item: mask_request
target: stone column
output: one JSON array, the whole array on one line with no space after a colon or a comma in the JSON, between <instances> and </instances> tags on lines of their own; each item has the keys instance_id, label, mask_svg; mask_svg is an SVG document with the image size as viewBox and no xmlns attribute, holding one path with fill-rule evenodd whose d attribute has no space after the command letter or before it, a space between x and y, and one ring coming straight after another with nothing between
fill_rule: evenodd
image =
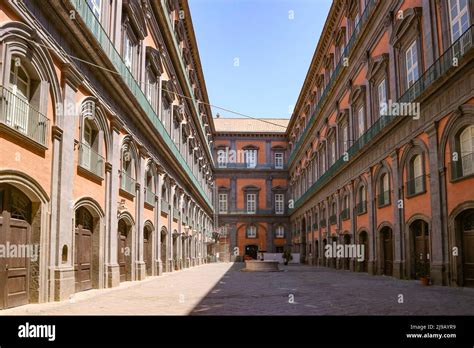
<instances>
[{"instance_id":1,"label":"stone column","mask_svg":"<svg viewBox=\"0 0 474 348\"><path fill-rule=\"evenodd\" d=\"M74 261L74 237L75 233L73 224L74 212L74 201L73 192L75 172L75 155L76 157L74 139L75 139L78 116L76 113L76 95L78 88L81 84L81 77L68 65L64 65L62 73L63 84L62 84L64 100L62 101L63 105L63 117L58 119L59 127L62 132L59 154L54 153L53 156L58 157L53 161L57 163L58 168L56 192L53 192L52 209L53 214L52 221L51 239L55 241L56 250L51 253L51 257L55 258L54 263L54 300L61 301L69 298L75 291L75 281L73 259Z\"/></svg>"},{"instance_id":2,"label":"stone column","mask_svg":"<svg viewBox=\"0 0 474 348\"><path fill-rule=\"evenodd\" d=\"M162 222L161 215L161 192L163 184L164 174L163 168L161 166L157 166L156 192L155 201L155 215L154 213L155 223L156 236L155 240L156 242L155 246L156 250L155 264L154 268L156 269L156 275L162 275L164 270L163 268L167 265L163 265L162 261L161 248L161 227Z\"/></svg>"},{"instance_id":3,"label":"stone column","mask_svg":"<svg viewBox=\"0 0 474 348\"><path fill-rule=\"evenodd\" d=\"M368 273L373 275L376 274L376 257L375 253L376 249L376 231L375 223L376 219L375 215L374 194L371 169L369 169L367 177L367 193L368 197L367 201L368 217L368 224L369 232L368 230L369 240L369 254L368 269Z\"/></svg>"},{"instance_id":4,"label":"stone column","mask_svg":"<svg viewBox=\"0 0 474 348\"><path fill-rule=\"evenodd\" d=\"M429 178L431 205L432 209L430 238L431 242L430 269L430 277L433 284L440 285L447 285L447 274L446 270L448 269L447 259L443 256L443 236L447 236L447 231L444 231L443 227L442 215L443 203L440 188L440 172L438 168L439 148L438 140L437 123L432 123L427 132L429 137L428 141L429 154L429 174L430 172Z\"/></svg>"},{"instance_id":5,"label":"stone column","mask_svg":"<svg viewBox=\"0 0 474 348\"><path fill-rule=\"evenodd\" d=\"M351 181L349 189L349 205L348 210L349 208L350 229L350 233L353 245L359 243L356 237L357 230L357 226L355 210L356 194L354 185L354 181ZM351 258L350 265L350 271L359 271L358 262L355 258Z\"/></svg>"},{"instance_id":6,"label":"stone column","mask_svg":"<svg viewBox=\"0 0 474 348\"><path fill-rule=\"evenodd\" d=\"M393 222L394 244L394 253L393 272L393 276L397 278L401 278L403 271L402 255L404 250L403 245L402 228L401 223L401 213L403 208L399 208L400 193L402 185L401 181L402 179L399 174L399 165L398 150L395 150L391 155L392 161L393 193L394 198L393 207Z\"/></svg>"},{"instance_id":7,"label":"stone column","mask_svg":"<svg viewBox=\"0 0 474 348\"><path fill-rule=\"evenodd\" d=\"M135 216L137 232L135 240L137 244L135 248L136 254L136 258L134 259L135 273L135 280L142 280L146 278L146 265L143 258L144 252L144 219L145 183L146 157L147 156L145 147L139 146L139 152L137 176L137 185L135 204Z\"/></svg>"},{"instance_id":8,"label":"stone column","mask_svg":"<svg viewBox=\"0 0 474 348\"><path fill-rule=\"evenodd\" d=\"M167 249L169 250L168 255L168 268L171 273L175 270L175 264L176 260L174 260L174 247L173 243L174 237L173 233L172 226L174 207L174 197L176 188L176 184L174 180L170 179L171 182L170 187L170 202L169 206L168 225L168 234L169 236L168 241L168 245Z\"/></svg>"}]
</instances>

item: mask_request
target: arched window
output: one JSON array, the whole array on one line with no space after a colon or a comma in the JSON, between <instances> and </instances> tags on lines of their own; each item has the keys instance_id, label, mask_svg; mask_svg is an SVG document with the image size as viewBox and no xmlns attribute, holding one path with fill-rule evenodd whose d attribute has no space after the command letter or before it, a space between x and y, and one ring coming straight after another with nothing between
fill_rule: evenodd
<instances>
[{"instance_id":1,"label":"arched window","mask_svg":"<svg viewBox=\"0 0 474 348\"><path fill-rule=\"evenodd\" d=\"M379 183L379 196L378 203L379 207L381 207L389 204L390 202L390 186L389 177L388 173L384 173L380 176Z\"/></svg>"},{"instance_id":2,"label":"arched window","mask_svg":"<svg viewBox=\"0 0 474 348\"><path fill-rule=\"evenodd\" d=\"M122 164L121 181L121 188L127 192L133 194L135 193L135 176L136 178L135 169L135 162L132 154L130 148L126 148L122 151L121 166Z\"/></svg>"},{"instance_id":3,"label":"arched window","mask_svg":"<svg viewBox=\"0 0 474 348\"><path fill-rule=\"evenodd\" d=\"M462 167L462 176L466 176L474 173L474 124L465 128L461 133L459 137L460 152L460 156Z\"/></svg>"},{"instance_id":4,"label":"arched window","mask_svg":"<svg viewBox=\"0 0 474 348\"><path fill-rule=\"evenodd\" d=\"M425 190L424 174L423 163L423 157L420 153L412 157L409 163L408 171L407 176L408 174L407 191L408 195L412 195L420 193Z\"/></svg>"},{"instance_id":5,"label":"arched window","mask_svg":"<svg viewBox=\"0 0 474 348\"><path fill-rule=\"evenodd\" d=\"M145 173L145 202L153 206L154 206L155 202L155 188L153 171L151 167L148 167Z\"/></svg>"},{"instance_id":6,"label":"arched window","mask_svg":"<svg viewBox=\"0 0 474 348\"><path fill-rule=\"evenodd\" d=\"M366 199L367 201L366 194L366 189L365 185L361 185L358 190L357 204L356 209L358 215L366 213Z\"/></svg>"},{"instance_id":7,"label":"arched window","mask_svg":"<svg viewBox=\"0 0 474 348\"><path fill-rule=\"evenodd\" d=\"M30 106L31 80L29 75L22 63L20 57L13 57L11 61L9 84L10 89L13 95L8 104L8 110L6 114L7 120L7 124L11 126L18 131L27 134L28 132L28 119Z\"/></svg>"}]
</instances>

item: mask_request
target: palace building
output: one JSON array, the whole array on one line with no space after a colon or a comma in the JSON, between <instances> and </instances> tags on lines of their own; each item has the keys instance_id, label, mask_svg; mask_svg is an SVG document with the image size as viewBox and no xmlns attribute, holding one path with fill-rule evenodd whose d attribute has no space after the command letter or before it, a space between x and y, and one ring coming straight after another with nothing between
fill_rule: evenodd
<instances>
[{"instance_id":1,"label":"palace building","mask_svg":"<svg viewBox=\"0 0 474 348\"><path fill-rule=\"evenodd\" d=\"M289 152L288 159L290 190L295 205L290 212L293 249L300 252L303 262L408 279L417 278L426 271L435 285L474 286L474 107L473 33L474 6L472 1L460 0L433 1L427 0L357 0L334 2L331 8L288 127ZM333 242L364 245L366 254L363 262L356 262L355 258L338 259L325 257L324 246Z\"/></svg>"},{"instance_id":2,"label":"palace building","mask_svg":"<svg viewBox=\"0 0 474 348\"><path fill-rule=\"evenodd\" d=\"M207 93L187 1L119 0L115 1L93 0L21 1L8 0L0 2L0 229L0 244L39 245L38 259L24 257L0 258L0 309L30 303L69 299L73 293L89 289L114 287L125 281L136 280L206 263L207 244L212 242L213 206L213 168L209 134L213 131L212 118Z\"/></svg>"},{"instance_id":3,"label":"palace building","mask_svg":"<svg viewBox=\"0 0 474 348\"><path fill-rule=\"evenodd\" d=\"M121 282L140 280L217 260L239 261L258 258L258 252L280 253L287 249L299 254L302 263L414 280L427 272L434 284L474 287L474 48L474 3L466 0L336 0L332 5L292 115L290 119L213 118L187 0L70 0L42 1L0 0L0 245L37 246L38 257L0 257L0 309L26 304L69 299L75 292L119 286ZM365 257L326 258L325 245L358 245Z\"/></svg>"}]
</instances>

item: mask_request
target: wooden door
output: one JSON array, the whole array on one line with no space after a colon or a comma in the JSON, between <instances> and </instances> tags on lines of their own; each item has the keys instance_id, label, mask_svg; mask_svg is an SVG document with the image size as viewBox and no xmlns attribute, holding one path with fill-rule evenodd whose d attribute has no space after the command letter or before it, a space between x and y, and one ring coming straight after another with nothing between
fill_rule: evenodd
<instances>
[{"instance_id":1,"label":"wooden door","mask_svg":"<svg viewBox=\"0 0 474 348\"><path fill-rule=\"evenodd\" d=\"M75 286L76 292L92 289L92 233L89 229L85 229L81 224L75 229L75 262L74 266L75 276Z\"/></svg>"},{"instance_id":2,"label":"wooden door","mask_svg":"<svg viewBox=\"0 0 474 348\"><path fill-rule=\"evenodd\" d=\"M474 211L464 217L462 225L463 227L463 285L467 287L474 287Z\"/></svg>"},{"instance_id":3,"label":"wooden door","mask_svg":"<svg viewBox=\"0 0 474 348\"><path fill-rule=\"evenodd\" d=\"M22 192L11 186L4 185L0 187L0 244L5 245L5 251L12 251L11 247L16 248L16 256L14 253L2 255L6 257L0 257L0 308L8 308L28 304L29 293L30 260L32 249L30 242L31 228L30 222L31 216L31 203L27 197Z\"/></svg>"},{"instance_id":4,"label":"wooden door","mask_svg":"<svg viewBox=\"0 0 474 348\"><path fill-rule=\"evenodd\" d=\"M392 275L393 267L393 248L392 233L391 229L387 228L383 230L383 246L384 256L383 273L390 276Z\"/></svg>"},{"instance_id":5,"label":"wooden door","mask_svg":"<svg viewBox=\"0 0 474 348\"><path fill-rule=\"evenodd\" d=\"M367 233L365 231L360 233L360 238L359 242L363 248L364 256L364 260L360 262L360 271L363 272L368 272L368 256L369 252L368 237Z\"/></svg>"},{"instance_id":6,"label":"wooden door","mask_svg":"<svg viewBox=\"0 0 474 348\"><path fill-rule=\"evenodd\" d=\"M127 239L128 235L128 227L124 220L120 220L118 227L118 259L120 278L120 282L124 282L131 279L129 276L130 270L129 259L130 261L130 252Z\"/></svg>"},{"instance_id":7,"label":"wooden door","mask_svg":"<svg viewBox=\"0 0 474 348\"><path fill-rule=\"evenodd\" d=\"M415 237L414 257L415 263L415 276L417 279L420 278L421 274L427 275L429 274L423 274L429 271L429 233L427 224L423 221L419 220L419 221L414 222L414 228L413 232Z\"/></svg>"},{"instance_id":8,"label":"wooden door","mask_svg":"<svg viewBox=\"0 0 474 348\"><path fill-rule=\"evenodd\" d=\"M145 228L144 231L144 258L146 273L149 276L151 276L152 264L151 245L152 247L151 236L151 232L149 231Z\"/></svg>"}]
</instances>

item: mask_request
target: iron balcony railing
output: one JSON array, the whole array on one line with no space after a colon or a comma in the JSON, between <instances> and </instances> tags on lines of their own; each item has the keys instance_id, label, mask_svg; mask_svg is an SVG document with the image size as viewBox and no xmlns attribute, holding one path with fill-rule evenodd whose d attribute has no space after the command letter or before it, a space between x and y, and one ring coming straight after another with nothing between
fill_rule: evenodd
<instances>
[{"instance_id":1,"label":"iron balcony railing","mask_svg":"<svg viewBox=\"0 0 474 348\"><path fill-rule=\"evenodd\" d=\"M120 188L125 191L131 194L135 195L136 182L135 179L134 179L124 171L122 171L121 174L121 184Z\"/></svg>"},{"instance_id":2,"label":"iron balcony railing","mask_svg":"<svg viewBox=\"0 0 474 348\"><path fill-rule=\"evenodd\" d=\"M37 143L47 147L49 126L49 122L48 118L33 107L32 107L28 101L20 97L12 91L0 85L0 122Z\"/></svg>"},{"instance_id":3,"label":"iron balcony railing","mask_svg":"<svg viewBox=\"0 0 474 348\"><path fill-rule=\"evenodd\" d=\"M211 208L213 207L210 197L208 197L199 181L195 176L189 166L184 157L180 152L178 148L169 135L161 121L148 100L140 86L124 62L121 56L117 51L114 45L89 6L87 1L81 0L70 0L83 22L91 32L114 67L135 98L158 132L174 157L192 181L194 185Z\"/></svg>"},{"instance_id":4,"label":"iron balcony railing","mask_svg":"<svg viewBox=\"0 0 474 348\"><path fill-rule=\"evenodd\" d=\"M334 215L331 215L329 218L329 223L332 224L336 224L337 222L337 217L334 213Z\"/></svg>"},{"instance_id":5,"label":"iron balcony railing","mask_svg":"<svg viewBox=\"0 0 474 348\"><path fill-rule=\"evenodd\" d=\"M317 222L313 224L313 230L319 229L318 228L318 223Z\"/></svg>"},{"instance_id":6,"label":"iron balcony railing","mask_svg":"<svg viewBox=\"0 0 474 348\"><path fill-rule=\"evenodd\" d=\"M390 204L390 190L388 190L386 191L380 192L378 195L378 206L381 207Z\"/></svg>"},{"instance_id":7,"label":"iron balcony railing","mask_svg":"<svg viewBox=\"0 0 474 348\"><path fill-rule=\"evenodd\" d=\"M410 103L415 101L417 97L442 76L452 69L457 69L453 65L453 58L458 58L458 61L472 49L474 26L467 29L460 38L450 46L438 60L430 66L408 90L398 99L397 103ZM391 115L383 115L360 137L359 137L347 151L347 155L350 159L356 156L362 148L363 148L373 139L386 127L399 117ZM345 160L345 156L339 158L296 202L292 211L298 208L320 188L336 175L338 171L350 162Z\"/></svg>"},{"instance_id":8,"label":"iron balcony railing","mask_svg":"<svg viewBox=\"0 0 474 348\"><path fill-rule=\"evenodd\" d=\"M379 0L369 0L363 13L344 49L340 59L335 68L319 100L313 111L310 119L307 123L302 133L296 142L290 154L288 163L291 164L295 157L297 151L304 141L309 130L315 121L316 116L326 101L327 97L332 89L334 84L341 72L345 67L346 58L348 58L354 45L359 37L363 27L370 17Z\"/></svg>"},{"instance_id":9,"label":"iron balcony railing","mask_svg":"<svg viewBox=\"0 0 474 348\"><path fill-rule=\"evenodd\" d=\"M148 188L145 188L145 202L150 205L154 206L155 204L155 198L156 196L154 192Z\"/></svg>"},{"instance_id":10,"label":"iron balcony railing","mask_svg":"<svg viewBox=\"0 0 474 348\"><path fill-rule=\"evenodd\" d=\"M326 227L327 226L326 219L321 219L320 223L321 225L321 227Z\"/></svg>"},{"instance_id":11,"label":"iron balcony railing","mask_svg":"<svg viewBox=\"0 0 474 348\"><path fill-rule=\"evenodd\" d=\"M364 200L365 201L361 201L356 204L356 213L359 215L365 214L367 211L367 202Z\"/></svg>"},{"instance_id":12,"label":"iron balcony railing","mask_svg":"<svg viewBox=\"0 0 474 348\"><path fill-rule=\"evenodd\" d=\"M277 166L273 163L257 163L253 164L247 163L229 163L217 162L218 164L218 168L221 169L261 169L282 170L286 170L289 168L286 164L282 166Z\"/></svg>"},{"instance_id":13,"label":"iron balcony railing","mask_svg":"<svg viewBox=\"0 0 474 348\"><path fill-rule=\"evenodd\" d=\"M266 209L260 208L253 211L250 211L246 209L230 209L226 211L228 212L219 212L220 215L272 215L276 212L272 209Z\"/></svg>"},{"instance_id":14,"label":"iron balcony railing","mask_svg":"<svg viewBox=\"0 0 474 348\"><path fill-rule=\"evenodd\" d=\"M425 190L425 177L426 176L422 175L415 178L406 181L407 195L409 196L424 192Z\"/></svg>"},{"instance_id":15,"label":"iron balcony railing","mask_svg":"<svg viewBox=\"0 0 474 348\"><path fill-rule=\"evenodd\" d=\"M474 152L460 157L458 161L454 161L450 163L451 171L451 180L454 180L474 174Z\"/></svg>"},{"instance_id":16,"label":"iron balcony railing","mask_svg":"<svg viewBox=\"0 0 474 348\"><path fill-rule=\"evenodd\" d=\"M179 219L179 210L175 208L174 210L173 208L173 218L177 220Z\"/></svg>"},{"instance_id":17,"label":"iron balcony railing","mask_svg":"<svg viewBox=\"0 0 474 348\"><path fill-rule=\"evenodd\" d=\"M349 208L344 208L346 209L343 209L340 215L342 220L345 220L349 219Z\"/></svg>"},{"instance_id":18,"label":"iron balcony railing","mask_svg":"<svg viewBox=\"0 0 474 348\"><path fill-rule=\"evenodd\" d=\"M79 146L79 165L83 168L96 175L103 178L104 172L104 168L105 158L99 154L93 149L91 148L89 144L81 143Z\"/></svg>"},{"instance_id":19,"label":"iron balcony railing","mask_svg":"<svg viewBox=\"0 0 474 348\"><path fill-rule=\"evenodd\" d=\"M169 204L166 200L162 199L161 200L161 212L163 212L167 214L169 214L170 209L170 205Z\"/></svg>"}]
</instances>

